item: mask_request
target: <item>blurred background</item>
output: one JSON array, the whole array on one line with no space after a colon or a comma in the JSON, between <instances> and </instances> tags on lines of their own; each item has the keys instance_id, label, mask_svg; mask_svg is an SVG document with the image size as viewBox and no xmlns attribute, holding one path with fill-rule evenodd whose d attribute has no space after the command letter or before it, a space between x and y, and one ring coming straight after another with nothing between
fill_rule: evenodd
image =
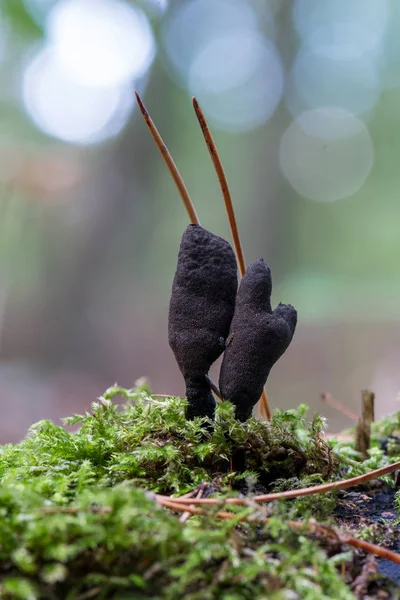
<instances>
[{"instance_id":1,"label":"blurred background","mask_svg":"<svg viewBox=\"0 0 400 600\"><path fill-rule=\"evenodd\" d=\"M231 239L218 184L190 102L195 94L210 122L230 183L247 262L263 256L274 274L274 301L291 302L299 311L299 324L292 345L272 371L267 387L271 405L288 408L304 402L328 416L331 432L352 424L342 415L319 400L324 391L358 412L362 387L376 391L378 417L398 408L400 348L400 2L395 0L0 0L0 369L0 442L19 440L33 421L81 412L112 383L131 388L138 377L147 375L154 393L184 394L184 385L167 342L168 303L180 238L188 220L177 192L134 102L133 90L138 89L181 170L204 227Z\"/></svg>"}]
</instances>

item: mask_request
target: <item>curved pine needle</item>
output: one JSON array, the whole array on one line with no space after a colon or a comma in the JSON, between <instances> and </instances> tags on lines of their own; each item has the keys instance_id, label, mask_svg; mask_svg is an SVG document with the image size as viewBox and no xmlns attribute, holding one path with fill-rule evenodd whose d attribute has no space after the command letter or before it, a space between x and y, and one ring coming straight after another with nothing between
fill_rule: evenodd
<instances>
[{"instance_id":1,"label":"curved pine needle","mask_svg":"<svg viewBox=\"0 0 400 600\"><path fill-rule=\"evenodd\" d=\"M227 180L219 154L215 143L203 112L198 103L197 99L193 97L193 106L205 140L211 158L219 181L222 193L227 214L238 264L240 276L243 277L246 269L245 261L237 224L235 213L229 188ZM271 413L266 392L264 388L260 401L260 412L267 420L271 420Z\"/></svg>"},{"instance_id":2,"label":"curved pine needle","mask_svg":"<svg viewBox=\"0 0 400 600\"><path fill-rule=\"evenodd\" d=\"M349 419L353 421L358 421L359 417L352 411L346 406L339 402L328 392L323 392L320 397L322 402L333 407L339 412L345 415Z\"/></svg>"},{"instance_id":3,"label":"curved pine needle","mask_svg":"<svg viewBox=\"0 0 400 600\"><path fill-rule=\"evenodd\" d=\"M205 377L210 387L210 388L219 399L219 400L223 400L222 399L221 393L216 383L206 374Z\"/></svg>"},{"instance_id":4,"label":"curved pine needle","mask_svg":"<svg viewBox=\"0 0 400 600\"><path fill-rule=\"evenodd\" d=\"M266 420L271 420L271 411L269 406L268 397L265 389L264 388L260 399L260 406L261 406L265 416Z\"/></svg>"},{"instance_id":5,"label":"curved pine needle","mask_svg":"<svg viewBox=\"0 0 400 600\"><path fill-rule=\"evenodd\" d=\"M193 106L212 160L220 185L227 213L235 250L238 262L240 276L243 277L246 268L243 251L238 230L234 209L226 176L216 146L204 115L195 97L192 98Z\"/></svg>"},{"instance_id":6,"label":"curved pine needle","mask_svg":"<svg viewBox=\"0 0 400 600\"><path fill-rule=\"evenodd\" d=\"M400 460L389 465L376 469L364 474L351 478L310 487L254 496L249 496L245 499L241 498L228 498L224 500L213 498L194 499L189 502L185 499L175 498L174 502L184 505L188 503L195 505L205 504L216 505L243 505L250 501L259 503L264 502L268 502L285 499L291 499L303 496L340 490L356 486L381 477L387 475L400 469Z\"/></svg>"},{"instance_id":7,"label":"curved pine needle","mask_svg":"<svg viewBox=\"0 0 400 600\"><path fill-rule=\"evenodd\" d=\"M197 214L181 175L169 151L162 138L137 92L135 92L137 103L152 136L164 160L177 187L190 220L191 224L199 224L199 220Z\"/></svg>"},{"instance_id":8,"label":"curved pine needle","mask_svg":"<svg viewBox=\"0 0 400 600\"><path fill-rule=\"evenodd\" d=\"M205 483L200 486L195 497L197 498L201 498L204 494L207 488L207 483ZM192 513L188 512L190 511L186 511L184 512L183 512L179 520L181 523L185 523L190 517Z\"/></svg>"}]
</instances>

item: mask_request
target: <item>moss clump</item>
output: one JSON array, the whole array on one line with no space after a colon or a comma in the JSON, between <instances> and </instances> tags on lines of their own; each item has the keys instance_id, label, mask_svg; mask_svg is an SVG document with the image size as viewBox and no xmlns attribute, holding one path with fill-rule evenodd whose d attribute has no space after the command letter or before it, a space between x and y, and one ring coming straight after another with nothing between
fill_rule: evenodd
<instances>
[{"instance_id":1,"label":"moss clump","mask_svg":"<svg viewBox=\"0 0 400 600\"><path fill-rule=\"evenodd\" d=\"M232 405L221 404L218 408L213 432L204 432L204 420L187 421L184 417L186 402L178 398L155 399L144 390L124 390L114 386L92 408L92 413L66 419L66 425L80 425L79 431L71 432L48 421L43 421L32 427L26 439L17 445L10 444L0 448L0 598L117 598L192 599L222 598L229 599L285 598L286 590L293 590L298 597L314 600L334 597L343 600L353 597L336 572L337 557L329 557L302 533L294 532L282 522L282 516L273 517L268 525L221 522L210 516L195 517L183 524L173 515L158 506L150 492L139 488L140 483L148 490L184 491L202 481L227 480L239 481L249 473L229 473L230 458L240 451L254 478L270 480L275 472L287 477L295 473L329 475L336 460L321 439L323 422L317 418L307 427L304 406L297 411L277 412L270 426L252 419L243 425L234 420ZM125 396L126 402L120 407L111 401L117 394Z\"/></svg>"},{"instance_id":2,"label":"moss clump","mask_svg":"<svg viewBox=\"0 0 400 600\"><path fill-rule=\"evenodd\" d=\"M0 498L2 509L0 519L0 597L21 599L136 598L204 600L217 598L235 600L269 598L279 600L287 597L284 590L293 590L294 597L312 600L351 599L352 595L337 574L335 567L338 557L330 558L306 537L291 530L278 519L272 519L268 527L261 529L255 525L242 526L239 531L233 522L226 523L204 518L192 518L185 525L159 506L142 490L126 484L118 484L112 489L93 487L76 494L73 504L63 508L49 502L38 492L40 476L32 488L28 483L9 482L1 487ZM343 556L338 560L345 561L349 557Z\"/></svg>"},{"instance_id":3,"label":"moss clump","mask_svg":"<svg viewBox=\"0 0 400 600\"><path fill-rule=\"evenodd\" d=\"M17 445L5 445L0 452L0 477L23 479L46 475L48 497L68 501L75 492L95 482L108 487L124 480L133 480L153 491L182 493L202 482L212 480L237 482L250 474L264 486L278 479L305 476L316 473L325 479L330 477L337 467L337 458L322 438L324 422L317 415L309 427L305 418L306 408L302 406L296 411L277 411L270 424L253 418L245 423L240 423L234 419L233 405L222 402L217 409L213 431L208 431L202 426L207 419L186 420L185 415L186 401L179 398L155 399L144 392L110 388L98 402L92 405L92 413L64 419L67 425L80 425L79 431L71 433L49 421L43 421L32 427L26 440ZM111 401L118 394L123 394L127 400L121 407Z\"/></svg>"},{"instance_id":4,"label":"moss clump","mask_svg":"<svg viewBox=\"0 0 400 600\"><path fill-rule=\"evenodd\" d=\"M269 524L264 524L265 513L261 507L247 524L239 520L253 509L236 507L237 519L227 522L214 518L213 513L193 517L185 523L158 505L151 491L184 492L204 481L210 481L223 496L223 483L273 482L282 488L295 487L331 477L338 464L337 458L322 438L324 423L319 417L307 424L305 406L296 411L276 412L270 424L252 419L245 423L235 421L231 404L222 403L218 406L213 430L204 430L204 419L185 420L186 402L178 398L158 399L150 396L147 389L127 390L115 387L109 389L87 414L66 419L65 424L80 427L73 433L46 420L32 426L26 440L0 447L0 598L25 600L65 598L69 600L90 598L174 600L183 597L188 600L219 599L283 600L289 597L311 600L334 598L348 600L354 597L336 567L346 565L346 573L360 574L360 566L354 553L344 552L338 543L322 549L302 531L294 531L285 524L285 520L317 506L283 502L268 508ZM239 457L246 471L230 471ZM118 395L126 398L120 407L112 401Z\"/></svg>"}]
</instances>

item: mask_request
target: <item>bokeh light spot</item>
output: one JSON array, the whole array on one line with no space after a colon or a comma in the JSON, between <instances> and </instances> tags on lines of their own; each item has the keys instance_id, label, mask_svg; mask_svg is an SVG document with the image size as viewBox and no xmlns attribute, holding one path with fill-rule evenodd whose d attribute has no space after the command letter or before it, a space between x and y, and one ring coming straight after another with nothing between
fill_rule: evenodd
<instances>
[{"instance_id":1,"label":"bokeh light spot","mask_svg":"<svg viewBox=\"0 0 400 600\"><path fill-rule=\"evenodd\" d=\"M381 84L377 64L373 62L367 54L344 60L314 53L304 46L298 54L294 63L289 79L289 83L286 94L286 103L293 116L297 116L306 110L328 105L339 106L353 114L358 114L370 110L376 103L381 92Z\"/></svg>"},{"instance_id":2,"label":"bokeh light spot","mask_svg":"<svg viewBox=\"0 0 400 600\"><path fill-rule=\"evenodd\" d=\"M118 87L91 87L79 85L69 79L61 67L51 49L45 48L36 54L26 68L23 77L23 98L26 109L38 127L49 135L69 142L89 144L101 141L118 133L126 123L132 108L132 94L125 93Z\"/></svg>"},{"instance_id":3,"label":"bokeh light spot","mask_svg":"<svg viewBox=\"0 0 400 600\"><path fill-rule=\"evenodd\" d=\"M101 86L119 85L144 74L149 67L155 55L155 44L151 26L143 11L121 0L62 0L52 9L47 22L47 33L49 41L54 47L58 59L71 78L79 84Z\"/></svg>"},{"instance_id":4,"label":"bokeh light spot","mask_svg":"<svg viewBox=\"0 0 400 600\"><path fill-rule=\"evenodd\" d=\"M283 90L283 73L278 53L273 45L268 42L260 35L253 33L220 37L212 41L201 50L193 62L189 76L189 90L197 97L213 120L221 127L233 131L241 131L253 128L268 120L274 112L281 98Z\"/></svg>"},{"instance_id":5,"label":"bokeh light spot","mask_svg":"<svg viewBox=\"0 0 400 600\"><path fill-rule=\"evenodd\" d=\"M258 32L257 15L249 4L236 0L190 0L175 9L167 19L163 29L163 41L167 58L174 74L185 87L186 87L188 74L195 59L204 47L223 36L238 35L248 32Z\"/></svg>"},{"instance_id":6,"label":"bokeh light spot","mask_svg":"<svg viewBox=\"0 0 400 600\"><path fill-rule=\"evenodd\" d=\"M378 43L384 32L388 22L390 14L390 0L294 0L293 17L294 24L299 34L303 39L310 38L316 30L324 26L330 26L333 24L355 24L369 33L369 38L373 44Z\"/></svg>"},{"instance_id":7,"label":"bokeh light spot","mask_svg":"<svg viewBox=\"0 0 400 600\"><path fill-rule=\"evenodd\" d=\"M322 26L311 32L306 42L308 47L315 53L331 59L338 60L355 59L367 53L372 53L373 58L378 59L373 53L379 49L378 38L374 33L364 28L358 23L330 23L332 24Z\"/></svg>"},{"instance_id":8,"label":"bokeh light spot","mask_svg":"<svg viewBox=\"0 0 400 600\"><path fill-rule=\"evenodd\" d=\"M302 196L322 202L329 202L345 198L357 192L365 182L373 165L374 155L372 140L365 125L349 113L339 108L325 108L305 112L292 122L282 137L280 147L280 164L283 172L293 188Z\"/></svg>"}]
</instances>

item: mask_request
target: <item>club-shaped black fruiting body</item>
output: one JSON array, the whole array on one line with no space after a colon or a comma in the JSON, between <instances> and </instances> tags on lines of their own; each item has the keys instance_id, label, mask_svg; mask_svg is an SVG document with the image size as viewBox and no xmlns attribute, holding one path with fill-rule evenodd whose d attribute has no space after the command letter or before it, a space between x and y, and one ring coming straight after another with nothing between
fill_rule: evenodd
<instances>
[{"instance_id":1,"label":"club-shaped black fruiting body","mask_svg":"<svg viewBox=\"0 0 400 600\"><path fill-rule=\"evenodd\" d=\"M235 415L238 420L245 421L251 416L252 410L259 399L268 376L273 365L287 349L292 339L297 321L297 311L290 305L279 304L272 312L270 299L272 287L270 270L261 258L248 267L239 286L233 320L220 372L219 385L223 399L231 401L235 406Z\"/></svg>"},{"instance_id":2,"label":"club-shaped black fruiting body","mask_svg":"<svg viewBox=\"0 0 400 600\"><path fill-rule=\"evenodd\" d=\"M220 356L224 349L234 312L237 287L237 266L234 253L229 243L220 237L206 230L199 225L189 225L183 234L180 246L177 268L173 283L169 314L169 343L185 380L188 403L187 418L192 419L197 416L213 418L215 410L215 401L205 377L214 361Z\"/></svg>"}]
</instances>

